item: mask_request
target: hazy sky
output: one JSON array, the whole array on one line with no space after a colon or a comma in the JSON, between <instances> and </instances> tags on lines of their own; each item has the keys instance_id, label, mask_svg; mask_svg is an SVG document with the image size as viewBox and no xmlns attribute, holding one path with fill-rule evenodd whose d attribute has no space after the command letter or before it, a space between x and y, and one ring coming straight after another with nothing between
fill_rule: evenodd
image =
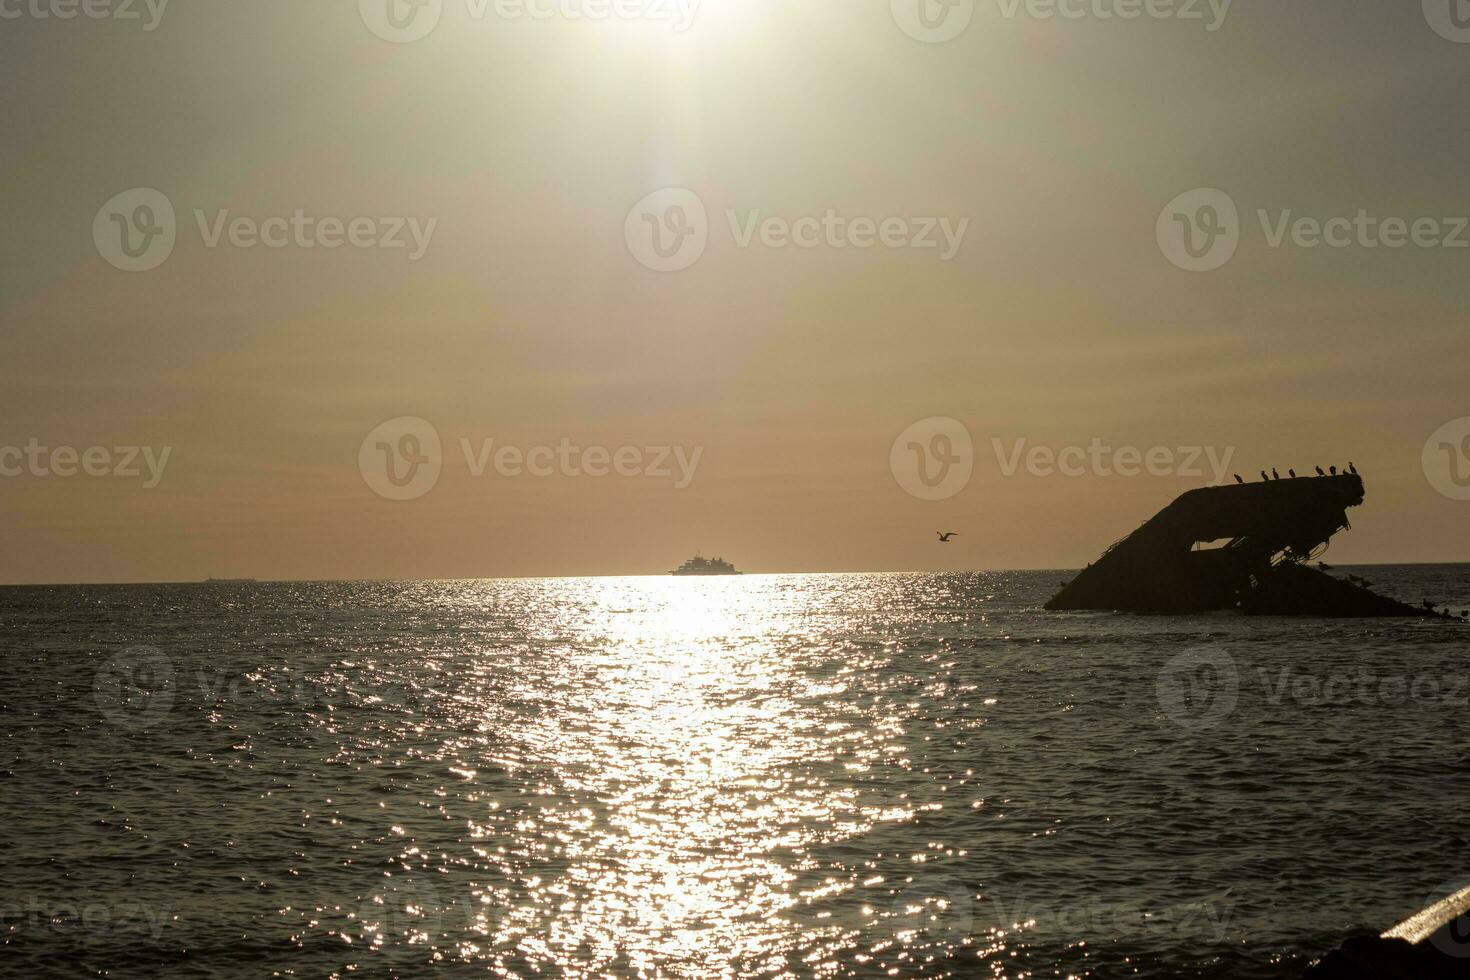
<instances>
[{"instance_id":1,"label":"hazy sky","mask_svg":"<svg viewBox=\"0 0 1470 980\"><path fill-rule=\"evenodd\" d=\"M1177 453L1163 475L1120 476L1095 452L1073 477L1006 463L1016 446L1234 449L1226 474L1357 462L1369 496L1331 552L1336 562L1470 560L1470 503L1436 490L1421 457L1434 431L1470 414L1470 253L1468 157L1470 38L1434 1L1391 4L1238 0L1225 11L1183 0L1136 19L1100 15L1148 8L1139 0L1087 0L1062 18L1043 5L986 0L920 16L914 0L746 0L573 2L448 0L419 9L391 0L186 0L58 20L66 0L0 0L0 193L5 221L0 279L0 582L609 574L666 571L699 548L755 571L1081 566L1184 490L1214 481L1208 462ZM973 475L927 492L891 461L895 440L914 425L926 449L943 449L933 417L958 419L974 443ZM1386 217L1419 227L1422 244L1382 245ZM1321 245L1295 219L1357 218ZM1204 235L1212 214L1223 235L1170 245L1170 228ZM430 422L439 453L414 425L374 429L401 416ZM533 453L520 473L502 446ZM641 20L598 14L652 6ZM936 528L962 534L941 549Z\"/></svg>"}]
</instances>

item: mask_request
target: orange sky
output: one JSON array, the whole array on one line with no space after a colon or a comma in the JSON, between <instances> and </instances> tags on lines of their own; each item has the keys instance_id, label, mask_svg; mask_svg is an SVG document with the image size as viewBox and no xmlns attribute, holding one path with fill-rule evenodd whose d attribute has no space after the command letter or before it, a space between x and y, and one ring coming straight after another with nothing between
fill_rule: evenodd
<instances>
[{"instance_id":1,"label":"orange sky","mask_svg":"<svg viewBox=\"0 0 1470 980\"><path fill-rule=\"evenodd\" d=\"M699 548L756 571L1080 566L1210 472L1127 475L1004 472L1014 446L1071 447L1233 451L1228 474L1357 463L1369 496L1332 552L1338 562L1470 559L1470 503L1437 490L1422 458L1432 432L1467 415L1469 250L1452 244L1455 216L1470 214L1462 92L1470 46L1438 35L1418 5L1345 13L1339 4L1233 5L1215 31L1182 19L1050 19L989 2L947 43L911 36L887 2L704 0L686 31L658 20L476 17L468 0L445 0L434 30L416 41L385 40L353 4L197 2L166 7L156 24L20 16L0 32L4 262L0 264L0 582L618 574L666 571ZM974 443L973 475L939 500L918 499L893 472L894 440L930 418L958 419ZM432 490L399 502L374 491L375 429L400 416L425 419L441 442ZM1237 211L1229 261L1196 273L1172 262L1170 203L1198 188L1219 188ZM1309 226L1362 212L1375 221L1434 219L1439 244L1312 246ZM173 212L170 252L123 258L120 242L168 220L134 189L153 189ZM488 439L552 466L549 475L472 470ZM116 474L129 446L169 453L157 480ZM606 477L548 459L560 445L607 450ZM27 444L76 451L7 474ZM652 232L685 249L660 259ZM932 538L939 528L962 533L943 549Z\"/></svg>"}]
</instances>

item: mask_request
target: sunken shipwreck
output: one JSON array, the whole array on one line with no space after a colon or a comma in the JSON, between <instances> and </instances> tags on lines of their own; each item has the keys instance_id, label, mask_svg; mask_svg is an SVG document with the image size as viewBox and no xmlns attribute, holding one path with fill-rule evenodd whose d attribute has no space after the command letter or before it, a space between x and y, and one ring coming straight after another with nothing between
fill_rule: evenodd
<instances>
[{"instance_id":1,"label":"sunken shipwreck","mask_svg":"<svg viewBox=\"0 0 1470 980\"><path fill-rule=\"evenodd\" d=\"M1361 579L1336 577L1308 564L1323 553L1333 535L1350 528L1347 511L1364 503L1365 491L1361 475L1348 473L1208 487L1186 492L1131 534L1110 547L1045 605L1049 611L1101 610L1173 614L1236 610L1249 614L1342 617L1448 617L1428 606L1418 607L1376 594Z\"/></svg>"}]
</instances>

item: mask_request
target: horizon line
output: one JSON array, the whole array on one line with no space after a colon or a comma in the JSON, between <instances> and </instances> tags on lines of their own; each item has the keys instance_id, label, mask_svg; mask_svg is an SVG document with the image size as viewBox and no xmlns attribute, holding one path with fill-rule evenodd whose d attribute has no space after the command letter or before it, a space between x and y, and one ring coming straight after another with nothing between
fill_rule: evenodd
<instances>
[{"instance_id":1,"label":"horizon line","mask_svg":"<svg viewBox=\"0 0 1470 980\"><path fill-rule=\"evenodd\" d=\"M38 582L2 582L0 589L204 585L341 584L393 584L503 581L563 581L591 579L646 578L679 578L667 572L643 572L639 573L604 573L577 575L514 575L412 578L398 577L324 578L256 578L248 576L229 578L208 578L177 580L135 580ZM1083 567L1059 567L1046 567L951 569L867 569L811 571L778 570L741 573L737 576L708 576L722 579L785 576L887 575L950 575L1007 573L1080 572ZM1470 560L1455 561L1417 561L1341 562L1336 567L1370 568L1393 567L1430 567L1470 565Z\"/></svg>"}]
</instances>

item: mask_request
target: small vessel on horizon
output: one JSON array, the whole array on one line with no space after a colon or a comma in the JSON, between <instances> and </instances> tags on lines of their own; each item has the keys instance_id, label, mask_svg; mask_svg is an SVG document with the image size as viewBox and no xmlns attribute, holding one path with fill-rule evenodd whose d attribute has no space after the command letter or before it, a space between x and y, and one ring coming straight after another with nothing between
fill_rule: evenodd
<instances>
[{"instance_id":1,"label":"small vessel on horizon","mask_svg":"<svg viewBox=\"0 0 1470 980\"><path fill-rule=\"evenodd\" d=\"M681 576L738 575L742 574L733 565L720 558L706 559L698 554L677 568L671 571L670 575Z\"/></svg>"}]
</instances>

